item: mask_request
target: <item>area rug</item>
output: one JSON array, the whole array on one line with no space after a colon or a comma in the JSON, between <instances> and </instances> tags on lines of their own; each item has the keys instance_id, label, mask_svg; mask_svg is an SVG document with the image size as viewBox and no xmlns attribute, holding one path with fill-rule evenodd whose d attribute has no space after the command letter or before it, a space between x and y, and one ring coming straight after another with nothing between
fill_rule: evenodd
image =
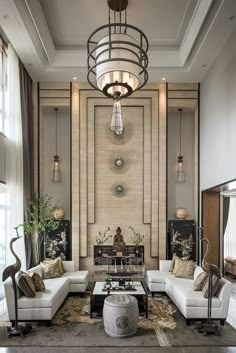
<instances>
[{"instance_id":1,"label":"area rug","mask_svg":"<svg viewBox=\"0 0 236 353\"><path fill-rule=\"evenodd\" d=\"M58 311L54 317L52 321L52 325L61 326L70 323L83 323L94 324L100 320L98 319L90 318L89 314L90 312L90 298L88 297L83 298L77 297L68 297L66 301L63 305ZM161 297L159 299L155 299L149 296L148 301L148 318L143 317L145 316L140 316L139 319L138 327L145 329L156 329L165 328L174 329L176 325L173 315L176 311L176 307L168 302L164 302Z\"/></svg>"},{"instance_id":2,"label":"area rug","mask_svg":"<svg viewBox=\"0 0 236 353\"><path fill-rule=\"evenodd\" d=\"M42 324L33 326L33 330L24 338L19 337L15 337L9 340L7 336L6 327L0 327L0 341L2 347L8 347L12 346L23 347L160 347L217 346L236 346L236 332L230 325L226 324L221 330L221 336L216 336L210 335L206 337L196 331L194 324L187 326L183 317L170 301L167 296L150 298L149 307L149 320L143 319L139 320L139 326L137 332L134 336L122 339L108 337L104 331L102 319L90 319L88 314L89 312L89 303L88 298L69 297L66 303L62 307L55 317L50 327L48 327ZM71 314L71 307L78 308ZM82 320L88 320L86 323ZM79 305L76 301L79 300Z\"/></svg>"}]
</instances>

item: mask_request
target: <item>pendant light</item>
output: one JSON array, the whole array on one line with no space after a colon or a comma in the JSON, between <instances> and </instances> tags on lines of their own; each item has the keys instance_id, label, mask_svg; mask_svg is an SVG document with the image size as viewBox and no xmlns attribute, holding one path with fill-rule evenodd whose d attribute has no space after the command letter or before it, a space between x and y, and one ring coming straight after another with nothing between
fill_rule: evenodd
<instances>
[{"instance_id":1,"label":"pendant light","mask_svg":"<svg viewBox=\"0 0 236 353\"><path fill-rule=\"evenodd\" d=\"M139 89L145 85L148 79L147 67L148 63L148 58L147 54L148 48L148 40L144 33L138 28L131 25L127 24L127 18L126 11L128 4L128 0L108 0L109 13L108 16L108 23L96 29L89 37L87 43L87 49L88 55L87 59L88 69L87 79L91 86L97 90L103 92L106 96L114 99L113 111L112 115L111 128L117 135L123 134L123 126L122 115L120 105L120 99L130 96L134 91ZM113 11L113 23L111 19L111 11ZM119 109L119 114L116 113Z\"/></svg>"},{"instance_id":2,"label":"pendant light","mask_svg":"<svg viewBox=\"0 0 236 353\"><path fill-rule=\"evenodd\" d=\"M55 152L53 166L52 182L61 182L61 178L60 163L59 157L57 153L57 120L58 108L54 108L55 113L56 117L55 116L56 121L55 128Z\"/></svg>"},{"instance_id":3,"label":"pendant light","mask_svg":"<svg viewBox=\"0 0 236 353\"><path fill-rule=\"evenodd\" d=\"M182 124L182 108L180 108L179 111L179 134L180 138L179 143L179 154L177 158L177 168L176 173L177 171L177 177L176 182L179 183L184 183L185 181L185 176L184 167L183 156L181 152L181 142Z\"/></svg>"}]
</instances>

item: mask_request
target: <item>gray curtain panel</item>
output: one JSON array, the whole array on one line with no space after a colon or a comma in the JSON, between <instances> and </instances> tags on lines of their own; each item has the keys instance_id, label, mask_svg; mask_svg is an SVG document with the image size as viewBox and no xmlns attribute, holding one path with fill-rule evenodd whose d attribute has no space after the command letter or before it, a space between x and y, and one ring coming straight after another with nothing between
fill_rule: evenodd
<instances>
[{"instance_id":1,"label":"gray curtain panel","mask_svg":"<svg viewBox=\"0 0 236 353\"><path fill-rule=\"evenodd\" d=\"M19 65L20 75L21 106L22 120L23 151L23 169L24 191L24 217L27 222L27 210L29 201L34 191L34 153L33 148L34 144L33 137L33 113L32 90L32 80L24 66L20 61ZM31 235L25 234L26 260L27 269L33 265L32 260L32 240Z\"/></svg>"},{"instance_id":2,"label":"gray curtain panel","mask_svg":"<svg viewBox=\"0 0 236 353\"><path fill-rule=\"evenodd\" d=\"M223 236L224 236L228 220L230 204L230 197L223 197Z\"/></svg>"}]
</instances>

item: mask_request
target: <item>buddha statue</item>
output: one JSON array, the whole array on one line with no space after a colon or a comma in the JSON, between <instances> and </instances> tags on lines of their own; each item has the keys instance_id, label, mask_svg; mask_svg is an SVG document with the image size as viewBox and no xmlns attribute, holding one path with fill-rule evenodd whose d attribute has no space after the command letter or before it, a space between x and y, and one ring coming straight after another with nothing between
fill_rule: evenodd
<instances>
[{"instance_id":1,"label":"buddha statue","mask_svg":"<svg viewBox=\"0 0 236 353\"><path fill-rule=\"evenodd\" d=\"M113 247L116 252L121 252L123 256L125 253L125 243L123 237L123 235L121 233L121 228L119 227L117 227L115 236L114 237Z\"/></svg>"}]
</instances>

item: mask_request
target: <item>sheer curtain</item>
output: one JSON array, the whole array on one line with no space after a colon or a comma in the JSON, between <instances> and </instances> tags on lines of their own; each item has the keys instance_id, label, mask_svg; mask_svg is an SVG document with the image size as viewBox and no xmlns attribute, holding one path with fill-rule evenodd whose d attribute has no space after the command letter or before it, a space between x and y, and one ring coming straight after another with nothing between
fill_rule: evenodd
<instances>
[{"instance_id":1,"label":"sheer curtain","mask_svg":"<svg viewBox=\"0 0 236 353\"><path fill-rule=\"evenodd\" d=\"M19 64L19 60L13 47L9 44L8 49L8 79L7 102L7 111L9 124L8 125L6 143L7 141L6 152L6 174L7 196L7 208L6 231L7 238L6 247L6 265L13 263L14 261L9 249L9 243L11 238L16 235L14 228L15 227L23 223L23 158L22 135L21 107L20 100ZM22 268L25 269L25 253L24 238L23 236L15 242L13 247L20 258L22 263ZM20 229L20 235L23 235L22 229Z\"/></svg>"},{"instance_id":2,"label":"sheer curtain","mask_svg":"<svg viewBox=\"0 0 236 353\"><path fill-rule=\"evenodd\" d=\"M224 257L229 256L235 258L236 258L236 197L231 197L230 200L229 213L228 220L224 236Z\"/></svg>"}]
</instances>

